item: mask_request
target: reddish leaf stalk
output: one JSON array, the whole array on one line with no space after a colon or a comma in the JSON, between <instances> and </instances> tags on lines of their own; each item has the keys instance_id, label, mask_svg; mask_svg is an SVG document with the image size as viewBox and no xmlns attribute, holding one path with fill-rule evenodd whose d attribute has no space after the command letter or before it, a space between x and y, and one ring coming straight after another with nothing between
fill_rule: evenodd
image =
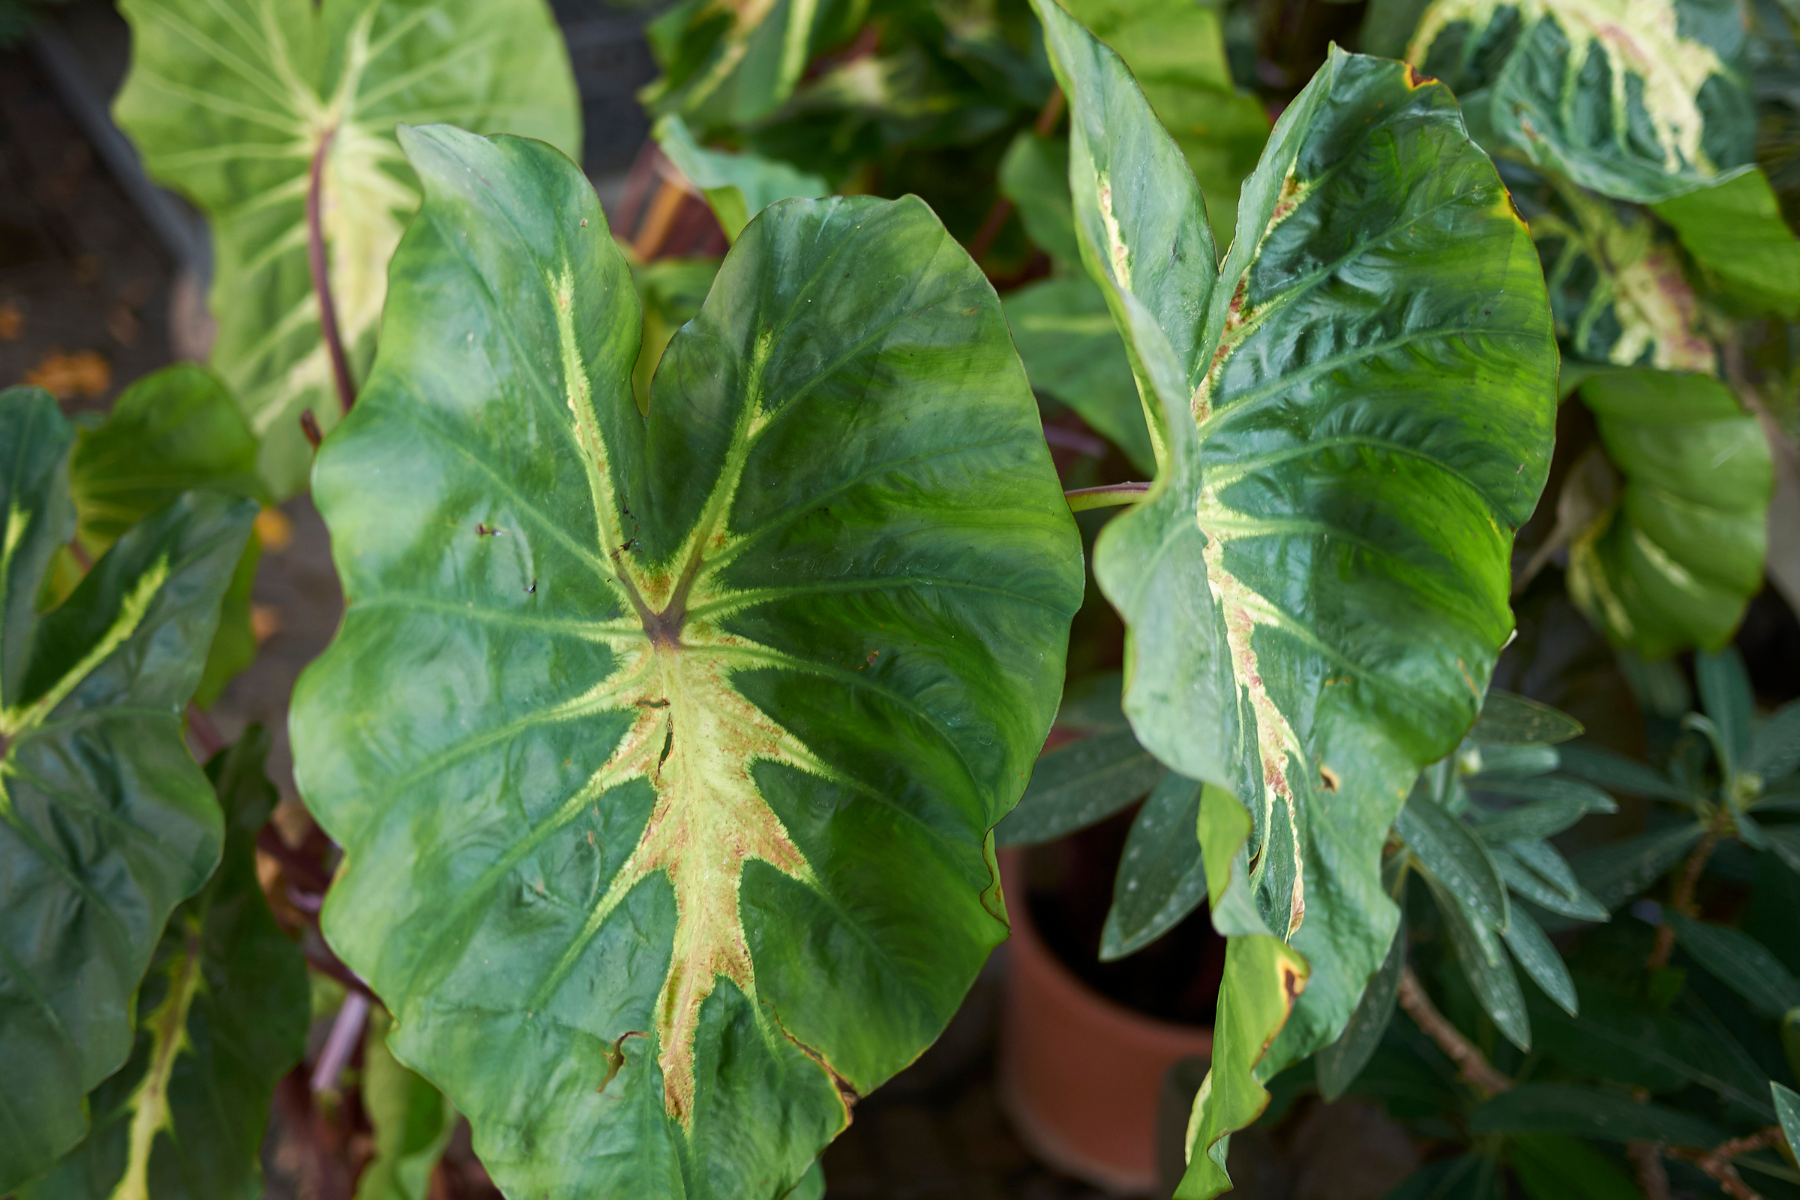
<instances>
[{"instance_id":1,"label":"reddish leaf stalk","mask_svg":"<svg viewBox=\"0 0 1800 1200\"><path fill-rule=\"evenodd\" d=\"M1065 497L1072 511L1080 512L1089 509L1129 504L1142 499L1147 493L1152 484L1145 482L1128 482L1117 484L1078 489L1065 492Z\"/></svg>"},{"instance_id":2,"label":"reddish leaf stalk","mask_svg":"<svg viewBox=\"0 0 1800 1200\"><path fill-rule=\"evenodd\" d=\"M1685 916L1697 917L1694 896L1706 865L1720 841L1719 824L1716 820L1687 859L1672 894L1669 907ZM1676 940L1673 927L1665 918L1658 928L1654 948L1646 963L1647 969L1654 971L1667 967Z\"/></svg>"},{"instance_id":3,"label":"reddish leaf stalk","mask_svg":"<svg viewBox=\"0 0 1800 1200\"><path fill-rule=\"evenodd\" d=\"M331 365L335 385L342 410L348 414L354 402L355 392L342 342L329 283L329 265L322 224L322 196L323 174L328 153L335 136L335 127L324 131L312 160L305 212L308 238L308 262L312 285L318 300L321 331Z\"/></svg>"},{"instance_id":4,"label":"reddish leaf stalk","mask_svg":"<svg viewBox=\"0 0 1800 1200\"><path fill-rule=\"evenodd\" d=\"M1458 1067L1462 1078L1486 1097L1511 1089L1515 1082L1491 1065L1483 1053L1458 1030L1452 1022L1437 1010L1411 968L1407 966L1402 970L1398 991L1399 1003L1414 1021Z\"/></svg>"}]
</instances>

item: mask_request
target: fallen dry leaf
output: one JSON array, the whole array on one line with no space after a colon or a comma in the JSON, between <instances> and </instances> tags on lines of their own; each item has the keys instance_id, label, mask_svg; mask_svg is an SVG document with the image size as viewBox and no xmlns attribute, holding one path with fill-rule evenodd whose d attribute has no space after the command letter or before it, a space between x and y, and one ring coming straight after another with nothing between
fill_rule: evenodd
<instances>
[{"instance_id":1,"label":"fallen dry leaf","mask_svg":"<svg viewBox=\"0 0 1800 1200\"><path fill-rule=\"evenodd\" d=\"M94 351L81 351L67 355L52 347L26 376L23 382L28 386L41 387L59 399L67 399L78 395L91 398L101 396L110 386L111 369L107 361Z\"/></svg>"}]
</instances>

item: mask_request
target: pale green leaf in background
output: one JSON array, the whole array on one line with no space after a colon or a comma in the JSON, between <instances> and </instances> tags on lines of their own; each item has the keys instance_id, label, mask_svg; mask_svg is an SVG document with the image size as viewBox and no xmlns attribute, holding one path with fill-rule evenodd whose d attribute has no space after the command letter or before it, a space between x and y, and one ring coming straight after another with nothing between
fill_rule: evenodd
<instances>
[{"instance_id":1,"label":"pale green leaf in background","mask_svg":"<svg viewBox=\"0 0 1800 1200\"><path fill-rule=\"evenodd\" d=\"M796 169L788 164L748 152L737 153L702 148L679 116L671 113L660 118L651 131L666 156L705 196L728 240L734 242L750 219L770 204L792 197L817 198L829 194L830 189L822 178Z\"/></svg>"}]
</instances>

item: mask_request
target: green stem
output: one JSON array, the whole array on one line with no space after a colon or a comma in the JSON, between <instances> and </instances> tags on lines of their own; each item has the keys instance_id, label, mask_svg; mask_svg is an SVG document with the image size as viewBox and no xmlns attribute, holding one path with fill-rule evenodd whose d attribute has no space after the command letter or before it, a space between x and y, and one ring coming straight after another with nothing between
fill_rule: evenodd
<instances>
[{"instance_id":1,"label":"green stem","mask_svg":"<svg viewBox=\"0 0 1800 1200\"><path fill-rule=\"evenodd\" d=\"M1151 486L1149 482L1128 482L1117 484L1071 490L1064 493L1071 510L1077 512L1086 510L1134 503L1144 498Z\"/></svg>"}]
</instances>

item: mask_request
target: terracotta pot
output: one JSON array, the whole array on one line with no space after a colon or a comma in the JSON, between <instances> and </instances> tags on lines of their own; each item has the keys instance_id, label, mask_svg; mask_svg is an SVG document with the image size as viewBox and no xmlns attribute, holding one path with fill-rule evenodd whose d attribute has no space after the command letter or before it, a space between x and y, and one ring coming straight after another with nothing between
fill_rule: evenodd
<instances>
[{"instance_id":1,"label":"terracotta pot","mask_svg":"<svg viewBox=\"0 0 1800 1200\"><path fill-rule=\"evenodd\" d=\"M1165 1073L1178 1059L1211 1053L1212 1029L1174 1024L1145 1016L1105 998L1076 978L1051 952L1032 923L1026 898L1024 851L1014 849L1001 852L1001 870L1011 928L1010 959L1000 1039L1000 1099L1020 1136L1041 1160L1116 1194L1142 1194L1154 1191L1158 1183L1156 1144L1157 1107Z\"/></svg>"}]
</instances>

